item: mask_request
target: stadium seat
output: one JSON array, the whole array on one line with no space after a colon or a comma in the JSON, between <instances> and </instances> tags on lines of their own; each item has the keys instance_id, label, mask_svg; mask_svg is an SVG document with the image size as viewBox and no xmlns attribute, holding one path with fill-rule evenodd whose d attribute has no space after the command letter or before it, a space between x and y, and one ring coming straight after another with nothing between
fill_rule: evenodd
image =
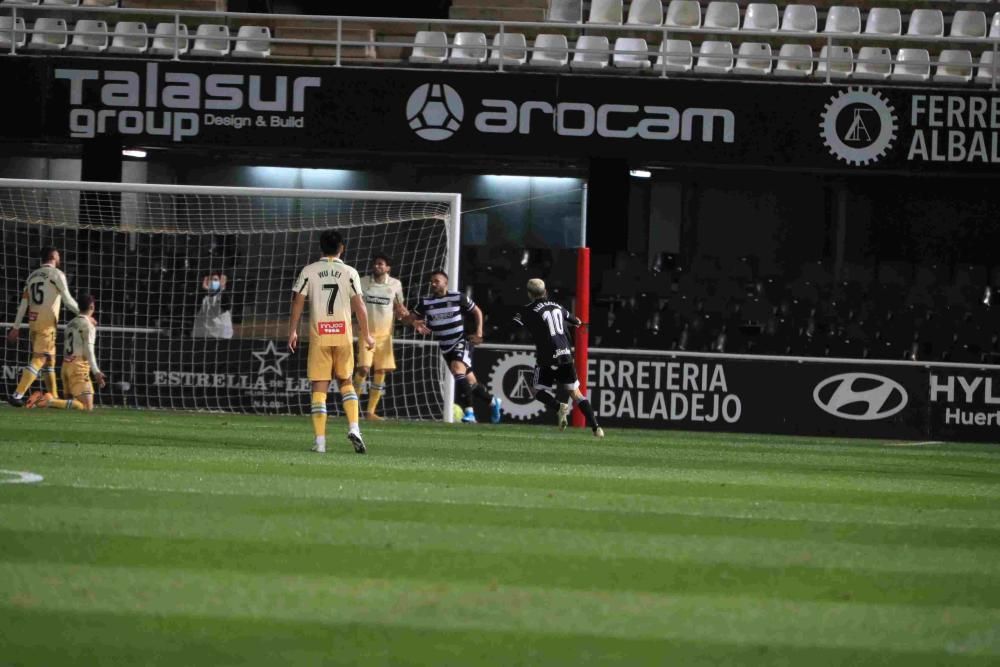
<instances>
[{"instance_id":1,"label":"stadium seat","mask_svg":"<svg viewBox=\"0 0 1000 667\"><path fill-rule=\"evenodd\" d=\"M623 21L623 4L622 0L592 0L588 19L588 23L621 25Z\"/></svg>"},{"instance_id":2,"label":"stadium seat","mask_svg":"<svg viewBox=\"0 0 1000 667\"><path fill-rule=\"evenodd\" d=\"M227 25L219 24L201 24L197 28L193 45L188 54L195 56L224 57L230 53L229 29Z\"/></svg>"},{"instance_id":3,"label":"stadium seat","mask_svg":"<svg viewBox=\"0 0 1000 667\"><path fill-rule=\"evenodd\" d=\"M641 38L621 37L615 40L612 61L615 68L632 69L647 69L651 66L648 54L648 46L646 40Z\"/></svg>"},{"instance_id":4,"label":"stadium seat","mask_svg":"<svg viewBox=\"0 0 1000 667\"><path fill-rule=\"evenodd\" d=\"M581 36L577 40L570 65L572 69L603 69L607 67L610 54L610 47L608 38L603 36Z\"/></svg>"},{"instance_id":5,"label":"stadium seat","mask_svg":"<svg viewBox=\"0 0 1000 667\"><path fill-rule=\"evenodd\" d=\"M701 24L701 8L698 0L671 0L668 6L664 23L665 26L698 28Z\"/></svg>"},{"instance_id":6,"label":"stadium seat","mask_svg":"<svg viewBox=\"0 0 1000 667\"><path fill-rule=\"evenodd\" d=\"M40 18L35 21L28 48L40 50L60 50L65 48L68 42L68 32L66 20L59 18Z\"/></svg>"},{"instance_id":7,"label":"stadium seat","mask_svg":"<svg viewBox=\"0 0 1000 667\"><path fill-rule=\"evenodd\" d=\"M271 36L270 28L266 26L255 26L246 25L239 27L236 44L232 52L233 57L252 58L266 58L271 56L270 40Z\"/></svg>"},{"instance_id":8,"label":"stadium seat","mask_svg":"<svg viewBox=\"0 0 1000 667\"><path fill-rule=\"evenodd\" d=\"M446 32L436 31L425 31L421 30L416 33L414 40L414 45L408 61L412 63L439 64L444 63L448 56L448 40Z\"/></svg>"},{"instance_id":9,"label":"stadium seat","mask_svg":"<svg viewBox=\"0 0 1000 667\"><path fill-rule=\"evenodd\" d=\"M977 11L959 10L954 13L949 34L953 37L985 38L987 34L987 21L985 13L981 11Z\"/></svg>"},{"instance_id":10,"label":"stadium seat","mask_svg":"<svg viewBox=\"0 0 1000 667\"><path fill-rule=\"evenodd\" d=\"M827 75L827 69L829 66L829 74L830 78L845 78L850 77L853 71L853 50L851 47L839 46L834 46L828 51L828 46L823 46L820 53L815 72L816 78L825 78Z\"/></svg>"},{"instance_id":11,"label":"stadium seat","mask_svg":"<svg viewBox=\"0 0 1000 667\"><path fill-rule=\"evenodd\" d=\"M545 17L547 21L558 22L581 23L583 18L583 0L549 0L548 7Z\"/></svg>"},{"instance_id":12,"label":"stadium seat","mask_svg":"<svg viewBox=\"0 0 1000 667\"><path fill-rule=\"evenodd\" d=\"M818 28L818 20L816 7L812 5L800 4L790 4L785 6L781 27L782 31L808 32L815 33Z\"/></svg>"},{"instance_id":13,"label":"stadium seat","mask_svg":"<svg viewBox=\"0 0 1000 667\"><path fill-rule=\"evenodd\" d=\"M803 44L783 44L779 52L778 59L773 75L783 77L804 77L812 74L814 65L812 60L813 54L811 45Z\"/></svg>"},{"instance_id":14,"label":"stadium seat","mask_svg":"<svg viewBox=\"0 0 1000 667\"><path fill-rule=\"evenodd\" d=\"M902 81L926 81L930 75L930 61L929 52L925 49L900 48L896 56L896 64L893 70L891 79Z\"/></svg>"},{"instance_id":15,"label":"stadium seat","mask_svg":"<svg viewBox=\"0 0 1000 667\"><path fill-rule=\"evenodd\" d=\"M5 6L10 5L30 6L34 5L38 5L40 0L2 0L0 4Z\"/></svg>"},{"instance_id":16,"label":"stadium seat","mask_svg":"<svg viewBox=\"0 0 1000 667\"><path fill-rule=\"evenodd\" d=\"M693 47L691 42L687 40L668 40L661 44L655 67L657 71L678 72L688 72L692 70L693 64Z\"/></svg>"},{"instance_id":17,"label":"stadium seat","mask_svg":"<svg viewBox=\"0 0 1000 667\"><path fill-rule=\"evenodd\" d=\"M772 53L770 45L766 43L757 43L745 42L740 45L734 73L750 75L766 75L772 71Z\"/></svg>"},{"instance_id":18,"label":"stadium seat","mask_svg":"<svg viewBox=\"0 0 1000 667\"><path fill-rule=\"evenodd\" d=\"M26 42L26 26L24 18L18 16L15 21L11 16L0 16L0 50L9 51L12 45L12 31L13 29L14 45L17 48L25 47Z\"/></svg>"},{"instance_id":19,"label":"stadium seat","mask_svg":"<svg viewBox=\"0 0 1000 667\"><path fill-rule=\"evenodd\" d=\"M1000 37L1000 11L997 11L992 17L989 35L990 38L996 38Z\"/></svg>"},{"instance_id":20,"label":"stadium seat","mask_svg":"<svg viewBox=\"0 0 1000 667\"><path fill-rule=\"evenodd\" d=\"M80 0L42 0L41 4L45 6L77 7L80 3Z\"/></svg>"},{"instance_id":21,"label":"stadium seat","mask_svg":"<svg viewBox=\"0 0 1000 667\"><path fill-rule=\"evenodd\" d=\"M188 28L184 23L177 24L170 22L162 22L157 24L152 44L148 52L153 55L174 55L176 49L177 55L185 55L188 51L189 45Z\"/></svg>"},{"instance_id":22,"label":"stadium seat","mask_svg":"<svg viewBox=\"0 0 1000 667\"><path fill-rule=\"evenodd\" d=\"M121 21L116 24L111 44L108 49L108 53L133 54L140 54L145 53L148 47L148 30L146 24L142 22L135 22Z\"/></svg>"},{"instance_id":23,"label":"stadium seat","mask_svg":"<svg viewBox=\"0 0 1000 667\"><path fill-rule=\"evenodd\" d=\"M995 81L1000 85L1000 66L994 73L994 55L992 51L986 51L981 54L976 76L976 83L990 85Z\"/></svg>"},{"instance_id":24,"label":"stadium seat","mask_svg":"<svg viewBox=\"0 0 1000 667\"><path fill-rule=\"evenodd\" d=\"M858 7L848 6L835 6L829 8L826 19L824 33L841 34L859 34L861 31L861 15Z\"/></svg>"},{"instance_id":25,"label":"stadium seat","mask_svg":"<svg viewBox=\"0 0 1000 667\"><path fill-rule=\"evenodd\" d=\"M861 47L859 51L854 76L859 79L882 80L886 79L892 74L892 55L889 49L881 47Z\"/></svg>"},{"instance_id":26,"label":"stadium seat","mask_svg":"<svg viewBox=\"0 0 1000 667\"><path fill-rule=\"evenodd\" d=\"M448 63L458 65L479 65L485 63L487 58L487 41L485 33L475 32L459 32L455 35Z\"/></svg>"},{"instance_id":27,"label":"stadium seat","mask_svg":"<svg viewBox=\"0 0 1000 667\"><path fill-rule=\"evenodd\" d=\"M527 43L524 33L504 33L502 36L498 34L493 36L492 47L489 59L490 64L498 65L501 61L501 51L503 66L519 66L527 63ZM501 38L502 37L502 48L501 50Z\"/></svg>"},{"instance_id":28,"label":"stadium seat","mask_svg":"<svg viewBox=\"0 0 1000 667\"><path fill-rule=\"evenodd\" d=\"M938 9L914 9L910 16L907 28L907 35L926 36L940 37L944 35L944 19L942 11Z\"/></svg>"},{"instance_id":29,"label":"stadium seat","mask_svg":"<svg viewBox=\"0 0 1000 667\"><path fill-rule=\"evenodd\" d=\"M968 83L973 77L973 61L971 51L963 49L947 49L940 52L936 69L933 79L937 81L959 83Z\"/></svg>"},{"instance_id":30,"label":"stadium seat","mask_svg":"<svg viewBox=\"0 0 1000 667\"><path fill-rule=\"evenodd\" d=\"M735 2L727 2L718 0L714 0L707 5L704 23L706 29L711 28L733 30L738 30L740 27L740 12L739 5Z\"/></svg>"},{"instance_id":31,"label":"stadium seat","mask_svg":"<svg viewBox=\"0 0 1000 667\"><path fill-rule=\"evenodd\" d=\"M718 74L731 72L733 67L733 48L730 42L708 40L701 44L697 63L694 71L701 73Z\"/></svg>"},{"instance_id":32,"label":"stadium seat","mask_svg":"<svg viewBox=\"0 0 1000 667\"><path fill-rule=\"evenodd\" d=\"M663 23L663 9L661 0L633 0L631 3L626 23L633 25L651 25L658 26Z\"/></svg>"},{"instance_id":33,"label":"stadium seat","mask_svg":"<svg viewBox=\"0 0 1000 667\"><path fill-rule=\"evenodd\" d=\"M78 20L74 26L72 39L67 48L72 51L95 52L104 52L108 47L110 38L107 23L103 21L89 20Z\"/></svg>"},{"instance_id":34,"label":"stadium seat","mask_svg":"<svg viewBox=\"0 0 1000 667\"><path fill-rule=\"evenodd\" d=\"M865 34L901 35L902 30L901 25L901 11L897 8L887 8L877 7L870 10L867 17L865 27Z\"/></svg>"},{"instance_id":35,"label":"stadium seat","mask_svg":"<svg viewBox=\"0 0 1000 667\"><path fill-rule=\"evenodd\" d=\"M748 31L765 31L770 32L777 31L779 26L779 13L777 5L766 3L749 3L746 8L744 18L743 30Z\"/></svg>"},{"instance_id":36,"label":"stadium seat","mask_svg":"<svg viewBox=\"0 0 1000 667\"><path fill-rule=\"evenodd\" d=\"M557 34L539 34L534 41L530 62L532 66L552 68L565 67L568 63L568 41L565 35Z\"/></svg>"}]
</instances>

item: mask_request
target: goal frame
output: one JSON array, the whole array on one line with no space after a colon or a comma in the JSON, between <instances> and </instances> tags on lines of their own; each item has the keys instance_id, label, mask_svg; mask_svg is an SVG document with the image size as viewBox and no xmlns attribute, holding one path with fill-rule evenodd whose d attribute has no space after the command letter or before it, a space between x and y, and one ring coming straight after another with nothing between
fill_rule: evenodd
<instances>
[{"instance_id":1,"label":"goal frame","mask_svg":"<svg viewBox=\"0 0 1000 667\"><path fill-rule=\"evenodd\" d=\"M459 269L459 253L461 242L461 194L397 191L306 189L232 186L184 185L137 183L116 183L106 182L0 178L0 188L11 188L61 190L88 192L206 195L289 198L400 201L446 203L450 208L450 215L446 223L448 236L447 263L446 269L450 277L450 289L460 290ZM444 380L442 388L442 420L450 423L454 421L452 406L454 391L454 380L443 359L438 357ZM258 230L246 230L250 233Z\"/></svg>"}]
</instances>

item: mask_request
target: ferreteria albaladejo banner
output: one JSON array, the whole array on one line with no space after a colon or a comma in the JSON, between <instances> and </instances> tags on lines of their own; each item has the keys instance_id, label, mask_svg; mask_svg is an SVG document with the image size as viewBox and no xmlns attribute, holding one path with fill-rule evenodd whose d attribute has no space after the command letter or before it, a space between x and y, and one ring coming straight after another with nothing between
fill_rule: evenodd
<instances>
[{"instance_id":1,"label":"ferreteria albaladejo banner","mask_svg":"<svg viewBox=\"0 0 1000 667\"><path fill-rule=\"evenodd\" d=\"M854 170L955 171L992 171L1000 161L1000 97L985 88L965 88L832 85L767 81L714 80L515 71L503 73L385 68L326 68L255 63L121 60L18 56L5 58L0 78L23 102L12 106L1 132L6 140L83 141L113 135L128 143L258 147L293 146L302 148L482 155L627 157L662 164L699 164Z\"/></svg>"}]
</instances>

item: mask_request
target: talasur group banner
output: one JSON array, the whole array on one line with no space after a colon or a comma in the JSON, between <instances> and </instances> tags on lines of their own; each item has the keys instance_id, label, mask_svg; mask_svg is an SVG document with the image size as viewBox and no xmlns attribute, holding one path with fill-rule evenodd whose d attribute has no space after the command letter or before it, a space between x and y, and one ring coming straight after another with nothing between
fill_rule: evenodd
<instances>
[{"instance_id":1,"label":"talasur group banner","mask_svg":"<svg viewBox=\"0 0 1000 667\"><path fill-rule=\"evenodd\" d=\"M83 141L111 135L131 144L264 147L489 156L627 157L659 164L699 164L859 170L992 171L1000 161L1000 97L986 89L874 87L777 82L518 72L471 72L393 68L325 68L263 64L17 57L3 59L0 80L23 101L10 109L0 137L9 141Z\"/></svg>"}]
</instances>

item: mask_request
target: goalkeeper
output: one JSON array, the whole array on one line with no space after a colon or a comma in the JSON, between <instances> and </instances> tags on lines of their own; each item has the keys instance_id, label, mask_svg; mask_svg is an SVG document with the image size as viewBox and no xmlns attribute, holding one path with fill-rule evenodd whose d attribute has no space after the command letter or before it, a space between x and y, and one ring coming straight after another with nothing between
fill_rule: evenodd
<instances>
[{"instance_id":1,"label":"goalkeeper","mask_svg":"<svg viewBox=\"0 0 1000 667\"><path fill-rule=\"evenodd\" d=\"M106 384L105 376L98 366L94 350L96 340L95 299L90 294L82 296L79 303L80 312L67 326L65 334L64 353L62 368L62 380L67 392L67 398L63 400L56 398L50 393L35 391L25 407L67 409L90 411L94 409L94 392L91 376L96 379L99 387L103 388Z\"/></svg>"}]
</instances>

